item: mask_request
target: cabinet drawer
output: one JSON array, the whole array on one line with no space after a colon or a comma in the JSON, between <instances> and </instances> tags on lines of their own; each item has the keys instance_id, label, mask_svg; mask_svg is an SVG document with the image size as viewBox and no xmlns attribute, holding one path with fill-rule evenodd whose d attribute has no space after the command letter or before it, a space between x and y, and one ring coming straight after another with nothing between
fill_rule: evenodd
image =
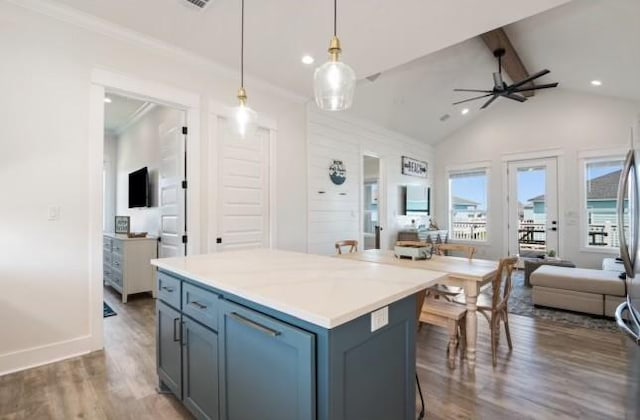
<instances>
[{"instance_id":1,"label":"cabinet drawer","mask_svg":"<svg viewBox=\"0 0 640 420\"><path fill-rule=\"evenodd\" d=\"M110 276L112 283L116 284L122 288L123 282L123 276L121 271L115 269L111 269L111 273Z\"/></svg>"},{"instance_id":2,"label":"cabinet drawer","mask_svg":"<svg viewBox=\"0 0 640 420\"><path fill-rule=\"evenodd\" d=\"M117 269L122 271L123 264L123 260L122 256L114 253L112 254L111 255L111 264L114 269Z\"/></svg>"},{"instance_id":3,"label":"cabinet drawer","mask_svg":"<svg viewBox=\"0 0 640 420\"><path fill-rule=\"evenodd\" d=\"M103 277L104 281L111 282L112 280L112 272L110 267L105 265L104 267L103 265Z\"/></svg>"},{"instance_id":4,"label":"cabinet drawer","mask_svg":"<svg viewBox=\"0 0 640 420\"><path fill-rule=\"evenodd\" d=\"M103 248L107 251L111 252L112 246L112 238L107 237L103 237Z\"/></svg>"},{"instance_id":5,"label":"cabinet drawer","mask_svg":"<svg viewBox=\"0 0 640 420\"><path fill-rule=\"evenodd\" d=\"M103 264L106 265L111 265L112 263L112 256L111 252L109 252L105 251L103 254Z\"/></svg>"},{"instance_id":6,"label":"cabinet drawer","mask_svg":"<svg viewBox=\"0 0 640 420\"><path fill-rule=\"evenodd\" d=\"M115 253L122 255L124 249L124 245L123 241L114 239L113 242L112 247L112 251Z\"/></svg>"},{"instance_id":7,"label":"cabinet drawer","mask_svg":"<svg viewBox=\"0 0 640 420\"><path fill-rule=\"evenodd\" d=\"M178 279L161 272L158 272L158 297L162 300L176 308L180 309L181 295L181 280Z\"/></svg>"},{"instance_id":8,"label":"cabinet drawer","mask_svg":"<svg viewBox=\"0 0 640 420\"><path fill-rule=\"evenodd\" d=\"M182 292L182 309L183 313L200 322L210 328L217 331L219 296L212 292L184 282Z\"/></svg>"}]
</instances>

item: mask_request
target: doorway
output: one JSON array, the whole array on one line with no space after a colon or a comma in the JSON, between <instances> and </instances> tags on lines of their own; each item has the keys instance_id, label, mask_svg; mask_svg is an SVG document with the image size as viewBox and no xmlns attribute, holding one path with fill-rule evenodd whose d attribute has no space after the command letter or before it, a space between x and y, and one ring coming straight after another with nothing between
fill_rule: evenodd
<instances>
[{"instance_id":1,"label":"doorway","mask_svg":"<svg viewBox=\"0 0 640 420\"><path fill-rule=\"evenodd\" d=\"M381 233L382 229L381 222L382 194L380 194L380 158L368 155L363 155L363 176L362 195L363 199L362 208L362 236L363 240L362 249L381 249Z\"/></svg>"},{"instance_id":2,"label":"doorway","mask_svg":"<svg viewBox=\"0 0 640 420\"><path fill-rule=\"evenodd\" d=\"M522 161L511 161L507 163L508 193L507 197L508 207L508 233L509 255L536 258L544 255L555 256L558 250L558 209L557 158L545 158Z\"/></svg>"},{"instance_id":3,"label":"doorway","mask_svg":"<svg viewBox=\"0 0 640 420\"><path fill-rule=\"evenodd\" d=\"M147 80L135 78L96 68L92 74L91 99L89 113L90 138L88 163L91 170L89 185L90 204L89 219L90 240L91 310L91 351L104 348L105 339L104 300L105 296L104 279L106 241L104 233L112 219L105 217L104 193L105 189L105 107L108 103L107 95L114 94L175 109L180 110L182 120L188 128L188 135L198 141L189 141L186 145L188 163L186 165L189 183L186 193L188 205L184 211L188 226L189 237L185 247L189 254L199 252L200 246L199 224L200 218L200 101L199 95ZM156 134L158 138L162 135L163 128L158 126ZM108 290L117 299L121 294ZM133 230L144 231L147 229L133 227ZM110 318L111 323L119 316ZM178 160L185 161L184 155ZM181 176L180 185L185 179Z\"/></svg>"},{"instance_id":4,"label":"doorway","mask_svg":"<svg viewBox=\"0 0 640 420\"><path fill-rule=\"evenodd\" d=\"M141 318L156 292L156 273L149 260L186 255L186 192L187 184L186 161L186 143L188 133L185 110L128 94L106 89L104 95L103 192L103 247L102 270L104 309L104 342L108 349L123 332L129 320Z\"/></svg>"}]
</instances>

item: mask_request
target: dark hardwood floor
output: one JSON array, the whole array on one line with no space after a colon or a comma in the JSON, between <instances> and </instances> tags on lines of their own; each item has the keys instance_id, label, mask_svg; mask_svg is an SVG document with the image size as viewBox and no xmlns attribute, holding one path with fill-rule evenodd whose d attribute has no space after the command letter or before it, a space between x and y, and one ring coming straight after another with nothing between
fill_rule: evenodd
<instances>
[{"instance_id":1,"label":"dark hardwood floor","mask_svg":"<svg viewBox=\"0 0 640 420\"><path fill-rule=\"evenodd\" d=\"M621 335L578 328L568 328L519 316L510 316L515 350L508 355L505 339L501 340L498 367L492 368L487 322L479 319L480 333L477 368L474 376L458 363L456 370L448 370L446 363L446 332L435 327L423 327L418 336L418 371L426 399L429 419L568 419L623 419L627 363ZM105 299L119 315L105 319L105 350L81 357L0 377L0 419L191 419L189 414L173 397L156 393L154 307L154 300L146 296L132 297L126 305L121 304L118 295L106 288Z\"/></svg>"}]
</instances>

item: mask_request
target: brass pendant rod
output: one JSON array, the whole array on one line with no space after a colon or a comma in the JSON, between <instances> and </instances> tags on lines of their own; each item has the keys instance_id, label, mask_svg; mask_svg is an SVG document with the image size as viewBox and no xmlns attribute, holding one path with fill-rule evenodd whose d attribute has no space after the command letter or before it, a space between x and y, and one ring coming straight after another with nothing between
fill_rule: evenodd
<instances>
[{"instance_id":1,"label":"brass pendant rod","mask_svg":"<svg viewBox=\"0 0 640 420\"><path fill-rule=\"evenodd\" d=\"M334 0L334 37L337 36L337 0Z\"/></svg>"},{"instance_id":2,"label":"brass pendant rod","mask_svg":"<svg viewBox=\"0 0 640 420\"><path fill-rule=\"evenodd\" d=\"M241 55L240 59L241 81L241 88L245 87L244 86L244 9L245 11L244 6L245 5L244 0L241 0Z\"/></svg>"}]
</instances>

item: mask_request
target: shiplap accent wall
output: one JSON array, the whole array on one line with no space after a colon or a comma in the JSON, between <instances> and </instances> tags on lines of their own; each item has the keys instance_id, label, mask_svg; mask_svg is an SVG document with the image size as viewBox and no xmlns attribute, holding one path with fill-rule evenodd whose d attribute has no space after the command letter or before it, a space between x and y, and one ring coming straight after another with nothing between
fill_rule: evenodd
<instances>
[{"instance_id":1,"label":"shiplap accent wall","mask_svg":"<svg viewBox=\"0 0 640 420\"><path fill-rule=\"evenodd\" d=\"M399 202L399 186L410 184L431 185L431 176L433 149L427 144L368 122L342 115L333 115L316 110L312 105L307 114L308 164L308 252L319 254L331 254L335 253L334 244L337 240L356 239L362 242L362 180L363 176L362 159L363 154L369 154L380 158L382 179L380 185L380 195L386 199L386 208L380 209L383 229L381 248L389 248L394 243L397 231L406 218L398 216ZM404 155L429 162L429 175L427 179L401 175L401 157ZM347 169L347 178L344 184L337 186L332 183L329 177L329 166L333 160L342 160Z\"/></svg>"}]
</instances>

